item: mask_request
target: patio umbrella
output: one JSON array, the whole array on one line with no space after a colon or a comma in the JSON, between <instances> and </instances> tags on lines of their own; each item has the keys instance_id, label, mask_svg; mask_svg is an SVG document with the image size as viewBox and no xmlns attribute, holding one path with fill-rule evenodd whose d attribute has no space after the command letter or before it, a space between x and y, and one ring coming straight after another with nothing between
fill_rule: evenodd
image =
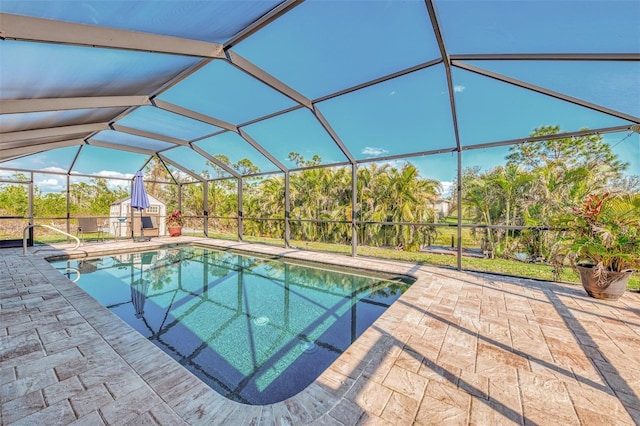
<instances>
[{"instance_id":1,"label":"patio umbrella","mask_svg":"<svg viewBox=\"0 0 640 426\"><path fill-rule=\"evenodd\" d=\"M149 268L156 262L156 254L152 252L147 253L143 253L140 258L140 276L138 280L134 280L134 269L132 263L131 276L131 298L135 311L136 318L142 318L144 315L144 307L151 281L150 271L145 271L145 265Z\"/></svg>"},{"instance_id":2,"label":"patio umbrella","mask_svg":"<svg viewBox=\"0 0 640 426\"><path fill-rule=\"evenodd\" d=\"M146 190L144 186L143 177L142 173L140 170L136 172L134 177L130 204L132 208L140 211L140 224L141 230L140 237L140 241L143 241L142 211L150 206L150 204ZM132 233L134 232L132 228Z\"/></svg>"},{"instance_id":3,"label":"patio umbrella","mask_svg":"<svg viewBox=\"0 0 640 426\"><path fill-rule=\"evenodd\" d=\"M139 280L131 285L131 297L133 305L135 310L135 314L136 318L141 318L144 314L144 307L147 296L147 292L151 282L147 279L140 278Z\"/></svg>"}]
</instances>

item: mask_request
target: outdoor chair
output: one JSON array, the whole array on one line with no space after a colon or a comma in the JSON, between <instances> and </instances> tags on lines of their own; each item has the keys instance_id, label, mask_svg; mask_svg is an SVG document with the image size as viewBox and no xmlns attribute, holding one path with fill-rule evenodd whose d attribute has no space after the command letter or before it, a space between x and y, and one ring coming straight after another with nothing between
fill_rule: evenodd
<instances>
[{"instance_id":1,"label":"outdoor chair","mask_svg":"<svg viewBox=\"0 0 640 426\"><path fill-rule=\"evenodd\" d=\"M156 217L144 216L142 218L142 228L144 236L159 236L159 229L156 223Z\"/></svg>"},{"instance_id":2,"label":"outdoor chair","mask_svg":"<svg viewBox=\"0 0 640 426\"><path fill-rule=\"evenodd\" d=\"M84 241L86 234L97 234L97 239L104 241L104 228L98 224L98 218L94 217L85 217L83 218L78 218L78 222L77 235Z\"/></svg>"},{"instance_id":3,"label":"outdoor chair","mask_svg":"<svg viewBox=\"0 0 640 426\"><path fill-rule=\"evenodd\" d=\"M134 215L133 226L133 232L132 236L135 237L139 236L142 231L142 237L159 237L159 228L157 224L157 217L151 216L142 216L142 218ZM142 219L142 230L140 225Z\"/></svg>"}]
</instances>

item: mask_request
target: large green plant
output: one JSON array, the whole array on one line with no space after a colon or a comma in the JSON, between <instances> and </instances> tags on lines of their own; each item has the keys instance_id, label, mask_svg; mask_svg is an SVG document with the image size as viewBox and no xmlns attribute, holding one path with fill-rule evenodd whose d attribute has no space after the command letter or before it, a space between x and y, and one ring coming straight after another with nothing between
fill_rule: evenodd
<instances>
[{"instance_id":1,"label":"large green plant","mask_svg":"<svg viewBox=\"0 0 640 426\"><path fill-rule=\"evenodd\" d=\"M633 269L640 269L640 194L635 193L615 194L606 193L588 195L580 207L572 209L572 217L567 221L571 233L568 240L570 244L566 245L572 264L585 265L590 265L601 271L613 271L618 272Z\"/></svg>"}]
</instances>

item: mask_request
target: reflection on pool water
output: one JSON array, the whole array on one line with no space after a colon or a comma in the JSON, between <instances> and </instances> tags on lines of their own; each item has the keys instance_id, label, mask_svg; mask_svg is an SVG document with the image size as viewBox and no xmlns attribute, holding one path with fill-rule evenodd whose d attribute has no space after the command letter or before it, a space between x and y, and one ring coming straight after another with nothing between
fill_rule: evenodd
<instances>
[{"instance_id":1,"label":"reflection on pool water","mask_svg":"<svg viewBox=\"0 0 640 426\"><path fill-rule=\"evenodd\" d=\"M230 399L249 404L267 404L281 401L298 393L311 383L392 303L408 288L407 281L384 279L348 274L291 263L196 247L180 247L147 252L106 256L98 259L51 262L65 275L74 276L66 268L77 268L82 275L76 284L183 365L218 392Z\"/></svg>"}]
</instances>

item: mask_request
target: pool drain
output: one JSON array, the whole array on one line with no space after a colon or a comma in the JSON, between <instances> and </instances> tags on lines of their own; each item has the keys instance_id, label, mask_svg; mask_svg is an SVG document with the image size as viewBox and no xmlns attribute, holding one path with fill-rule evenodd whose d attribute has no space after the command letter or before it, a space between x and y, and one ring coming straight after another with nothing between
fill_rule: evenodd
<instances>
[{"instance_id":1,"label":"pool drain","mask_svg":"<svg viewBox=\"0 0 640 426\"><path fill-rule=\"evenodd\" d=\"M261 316L253 319L253 323L257 326L261 326L260 327L267 325L270 321L269 318L265 316Z\"/></svg>"},{"instance_id":2,"label":"pool drain","mask_svg":"<svg viewBox=\"0 0 640 426\"><path fill-rule=\"evenodd\" d=\"M317 347L317 346L314 342L301 339L300 344L301 347L304 353L312 353L316 351Z\"/></svg>"}]
</instances>

